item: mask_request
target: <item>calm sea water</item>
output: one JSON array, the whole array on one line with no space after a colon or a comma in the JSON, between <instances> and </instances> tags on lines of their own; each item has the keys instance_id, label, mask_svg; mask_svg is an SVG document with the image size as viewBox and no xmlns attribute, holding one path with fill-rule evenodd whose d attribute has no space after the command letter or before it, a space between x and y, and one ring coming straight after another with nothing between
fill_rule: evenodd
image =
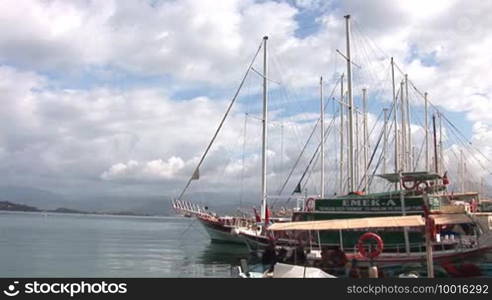
<instances>
[{"instance_id":1,"label":"calm sea water","mask_svg":"<svg viewBox=\"0 0 492 300\"><path fill-rule=\"evenodd\" d=\"M62 214L22 213L0 212L0 277L7 277L192 277L230 277L231 265L237 265L240 258L247 257L247 250L240 246L212 244L201 225L193 219L174 217L165 217L161 218Z\"/></svg>"},{"instance_id":2,"label":"calm sea water","mask_svg":"<svg viewBox=\"0 0 492 300\"><path fill-rule=\"evenodd\" d=\"M21 213L0 212L0 277L231 277L231 266L238 266L240 258L248 258L246 247L222 244L212 244L203 228L195 219L176 217L163 217L159 218L116 216L61 214ZM477 260L469 261L480 268L483 276L492 277L492 261L491 256ZM393 273L409 267L425 273L425 266L412 264L388 268L388 272ZM441 265L436 265L436 276L441 277L449 276Z\"/></svg>"}]
</instances>

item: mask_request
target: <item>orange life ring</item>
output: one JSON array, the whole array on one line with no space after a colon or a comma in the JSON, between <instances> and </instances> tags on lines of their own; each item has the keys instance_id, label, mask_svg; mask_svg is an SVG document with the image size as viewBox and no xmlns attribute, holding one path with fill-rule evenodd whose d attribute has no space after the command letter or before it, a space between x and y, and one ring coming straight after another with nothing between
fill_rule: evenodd
<instances>
[{"instance_id":1,"label":"orange life ring","mask_svg":"<svg viewBox=\"0 0 492 300\"><path fill-rule=\"evenodd\" d=\"M310 211L314 211L315 209L315 199L313 198L308 198L305 203L305 205L304 210L310 212Z\"/></svg>"},{"instance_id":2,"label":"orange life ring","mask_svg":"<svg viewBox=\"0 0 492 300\"><path fill-rule=\"evenodd\" d=\"M366 232L359 238L357 246L359 253L364 257L371 259L376 257L380 255L383 250L384 245L382 240L380 236L375 233L371 232ZM369 253L364 246L365 241L371 240L371 239L376 241L377 245L375 249L372 249Z\"/></svg>"}]
</instances>

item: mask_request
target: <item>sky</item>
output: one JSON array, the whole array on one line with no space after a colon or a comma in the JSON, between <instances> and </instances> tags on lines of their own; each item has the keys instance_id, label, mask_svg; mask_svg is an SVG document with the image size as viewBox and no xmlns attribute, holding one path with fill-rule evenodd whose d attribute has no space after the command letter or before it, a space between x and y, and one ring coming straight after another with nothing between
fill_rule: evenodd
<instances>
[{"instance_id":1,"label":"sky","mask_svg":"<svg viewBox=\"0 0 492 300\"><path fill-rule=\"evenodd\" d=\"M0 124L0 168L2 184L38 188L81 199L95 195L149 195L176 196L192 173L263 37L269 35L270 98L271 138L268 151L270 192L277 191L293 164L318 115L319 76L325 77L325 95L337 88L336 81L345 70L345 61L335 50L345 51L343 15L351 14L352 23L353 60L360 68L354 67L354 98L360 104L361 88L368 88L369 124L376 126L381 109L391 103L390 56L421 92L428 92L430 101L442 111L483 155L478 162L469 162L467 171L490 182L488 157L492 154L492 113L490 71L492 63L492 5L490 1L423 0L405 1L373 0L324 1L318 0L260 1L248 0L106 1L6 0L0 2ZM240 193L255 194L259 187L259 147L260 77L251 71L235 107L200 173L201 178L189 192ZM463 146L451 139L451 132L445 130L445 160L449 169L456 168L454 156ZM417 114L423 110L423 100L412 90L411 103ZM422 133L418 127L423 117L415 117L412 129L420 142ZM329 154L326 168L334 170L338 157ZM336 105L328 104L327 123L336 111ZM326 153L335 153L337 146L334 137ZM261 73L261 55L254 64L254 69ZM404 76L397 70L397 84Z\"/></svg>"}]
</instances>

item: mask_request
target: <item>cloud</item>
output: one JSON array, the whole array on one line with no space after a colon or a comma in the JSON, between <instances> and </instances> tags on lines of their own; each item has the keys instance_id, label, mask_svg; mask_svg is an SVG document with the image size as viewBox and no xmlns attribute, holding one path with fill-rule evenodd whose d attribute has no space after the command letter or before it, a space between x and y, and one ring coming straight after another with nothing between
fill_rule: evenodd
<instances>
[{"instance_id":1,"label":"cloud","mask_svg":"<svg viewBox=\"0 0 492 300\"><path fill-rule=\"evenodd\" d=\"M0 61L49 72L74 73L92 68L109 66L140 75L162 75L169 74L180 79L217 83L226 81L232 75L237 78L239 67L245 65L263 35L272 33L280 41L287 39L296 27L294 19L296 9L284 3L243 1L236 0L223 2L183 0L179 1L106 1L102 2L72 1L42 1L13 3L3 2L0 7L0 23L17 25L13 27L7 25L0 38Z\"/></svg>"},{"instance_id":2,"label":"cloud","mask_svg":"<svg viewBox=\"0 0 492 300\"><path fill-rule=\"evenodd\" d=\"M63 189L63 185L58 181L73 178L84 179L86 185L95 184L100 181L100 175L114 164L105 177L113 179L123 175L120 162L125 161L135 161L142 162L138 169L132 163L126 164L128 174L141 172L143 178L157 177L167 179L183 167L183 161L193 162L208 142L225 108L224 102L201 97L178 101L168 99L160 89L140 89L124 90L108 88L97 88L90 90L71 90L51 89L48 78L29 72L22 72L9 67L0 67L0 76L3 105L6 109L2 112L0 140L2 146L0 168L6 174L5 183L18 181L22 174L27 174L35 180L44 182L50 187L57 186ZM225 140L238 139L236 130L230 126L221 136Z\"/></svg>"},{"instance_id":3,"label":"cloud","mask_svg":"<svg viewBox=\"0 0 492 300\"><path fill-rule=\"evenodd\" d=\"M492 60L491 18L483 17L492 12L491 3L474 1L422 1L402 2L386 1L296 1L70 1L47 1L2 1L0 8L0 74L1 124L0 139L0 168L8 181L82 192L89 186L97 186L98 191L124 188L129 190L139 185L158 189L177 188L189 176L217 126L232 93L228 87L235 86L264 34L269 35L271 92L270 165L269 178L276 187L280 184L295 160L317 117L317 99L319 76L323 75L328 85L325 94L329 93L335 80L345 69L345 61L335 50L345 51L343 14L353 15L353 60L363 68L354 68L354 96L359 107L362 87L368 87L372 121L390 100L389 56L394 56L398 65L422 91L427 91L432 102L447 110L463 113L474 125L470 139L488 156L487 132L492 124L490 98L492 87L486 80ZM256 101L260 77L249 81L239 102L202 169L202 187L213 189L235 189L242 179L251 190L258 186L260 133ZM317 28L301 38L297 33L307 22ZM411 91L413 108L421 109L423 100ZM249 112L248 128L244 144L244 112ZM459 150L450 138L445 144L453 151ZM261 59L257 60L254 68L261 71ZM330 152L339 147L330 143ZM397 70L397 83L403 77ZM246 152L243 163L242 147Z\"/></svg>"},{"instance_id":4,"label":"cloud","mask_svg":"<svg viewBox=\"0 0 492 300\"><path fill-rule=\"evenodd\" d=\"M112 165L109 170L104 172L101 176L102 179L107 180L111 180L121 178L131 178L137 180L141 180L169 179L178 176L178 172L184 168L185 162L179 157L172 156L166 161L159 159L142 163L132 160L125 164L124 163L120 163Z\"/></svg>"}]
</instances>

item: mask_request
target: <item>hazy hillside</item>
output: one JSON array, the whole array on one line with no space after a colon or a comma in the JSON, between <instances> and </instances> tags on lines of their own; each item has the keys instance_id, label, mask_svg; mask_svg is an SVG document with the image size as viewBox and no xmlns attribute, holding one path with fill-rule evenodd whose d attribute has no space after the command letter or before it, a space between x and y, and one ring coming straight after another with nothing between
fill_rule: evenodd
<instances>
[{"instance_id":1,"label":"hazy hillside","mask_svg":"<svg viewBox=\"0 0 492 300\"><path fill-rule=\"evenodd\" d=\"M10 186L0 186L0 201L8 201L26 205L33 206L43 209L54 209L60 207L66 207L71 205L71 201L60 195L52 192L40 189L30 187Z\"/></svg>"},{"instance_id":2,"label":"hazy hillside","mask_svg":"<svg viewBox=\"0 0 492 300\"><path fill-rule=\"evenodd\" d=\"M30 206L34 206L42 210L52 210L60 207L84 211L103 212L109 212L113 213L122 212L131 212L139 214L164 215L172 215L173 213L170 203L172 199L168 196L150 196L146 195L138 196L89 195L80 197L81 196L62 195L49 191L30 187L10 186L0 187L0 201L8 201ZM248 211L252 211L252 206L259 206L259 202L252 196L244 196L240 205L239 196L235 193L226 194L212 193L191 193L184 196L185 199L190 200L202 206L208 206L210 210L220 213L230 213L236 211L239 206L246 207Z\"/></svg>"}]
</instances>

